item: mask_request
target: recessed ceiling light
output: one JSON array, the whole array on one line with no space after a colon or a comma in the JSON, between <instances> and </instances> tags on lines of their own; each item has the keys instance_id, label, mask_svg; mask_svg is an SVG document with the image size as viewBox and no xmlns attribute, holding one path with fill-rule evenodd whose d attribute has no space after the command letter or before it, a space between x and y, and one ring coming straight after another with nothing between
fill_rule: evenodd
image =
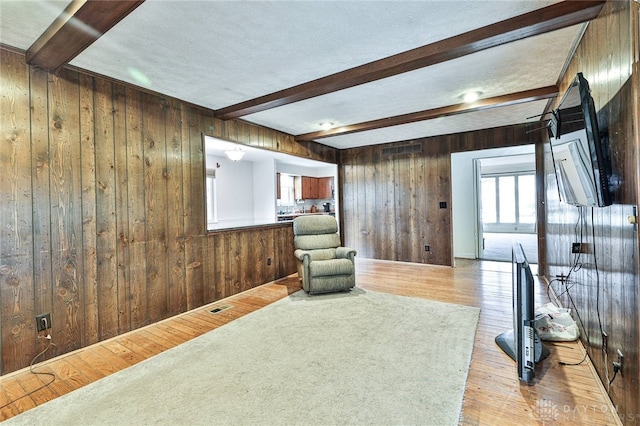
<instances>
[{"instance_id":1,"label":"recessed ceiling light","mask_svg":"<svg viewBox=\"0 0 640 426\"><path fill-rule=\"evenodd\" d=\"M323 130L327 130L331 129L334 125L334 124L335 123L326 121L327 122L320 122L319 125Z\"/></svg>"},{"instance_id":2,"label":"recessed ceiling light","mask_svg":"<svg viewBox=\"0 0 640 426\"><path fill-rule=\"evenodd\" d=\"M474 102L479 99L482 94L482 92L478 91L472 91L464 93L461 97L465 103L469 103Z\"/></svg>"}]
</instances>

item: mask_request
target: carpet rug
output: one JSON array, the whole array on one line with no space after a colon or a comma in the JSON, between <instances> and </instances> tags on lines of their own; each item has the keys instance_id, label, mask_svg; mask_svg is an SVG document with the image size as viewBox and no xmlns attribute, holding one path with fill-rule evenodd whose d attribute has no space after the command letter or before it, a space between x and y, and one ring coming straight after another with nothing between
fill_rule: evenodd
<instances>
[{"instance_id":1,"label":"carpet rug","mask_svg":"<svg viewBox=\"0 0 640 426\"><path fill-rule=\"evenodd\" d=\"M380 293L356 288L350 292L310 296L301 291L165 352L28 411L7 421L6 425L139 425L152 424L185 425L193 424L250 425L454 425L458 424L479 314L477 308Z\"/></svg>"}]
</instances>

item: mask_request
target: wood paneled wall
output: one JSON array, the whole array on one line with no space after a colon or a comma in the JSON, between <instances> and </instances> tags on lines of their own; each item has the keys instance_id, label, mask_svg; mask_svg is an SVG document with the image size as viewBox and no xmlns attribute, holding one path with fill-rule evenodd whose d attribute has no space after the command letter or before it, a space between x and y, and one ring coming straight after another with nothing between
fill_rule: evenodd
<instances>
[{"instance_id":1,"label":"wood paneled wall","mask_svg":"<svg viewBox=\"0 0 640 426\"><path fill-rule=\"evenodd\" d=\"M453 241L451 219L452 200L451 185L451 153L517 145L541 143L543 131L529 131L531 126L522 125L420 139L413 141L382 145L375 145L340 151L340 173L341 201L345 244L357 248L359 256L368 258L445 265L453 265ZM383 149L419 144L422 152L383 155ZM446 207L440 208L440 202L446 203ZM425 245L431 249L425 252Z\"/></svg>"},{"instance_id":2,"label":"wood paneled wall","mask_svg":"<svg viewBox=\"0 0 640 426\"><path fill-rule=\"evenodd\" d=\"M629 223L627 217L635 214L638 201L638 171L640 142L637 129L640 124L638 112L638 19L640 7L633 1L614 1L606 3L599 17L590 23L560 85L561 91L565 91L577 72L582 72L589 82L598 113L598 121L602 132L607 135L610 144L613 172L619 177L620 185L614 192L615 204L605 208L579 208L560 203L548 146L545 167L547 186L546 268L540 270L553 280L559 274L570 275L568 283L552 282L553 290L560 295L564 305L573 309L579 315L583 329L582 339L597 371L626 425L640 422L639 355L640 342L638 292L638 227ZM608 383L613 376L612 362L617 360L616 352L619 348L624 354L623 370L609 387ZM571 254L571 242L586 242L587 252L578 256ZM603 332L607 334L608 346L603 337Z\"/></svg>"},{"instance_id":3,"label":"wood paneled wall","mask_svg":"<svg viewBox=\"0 0 640 426\"><path fill-rule=\"evenodd\" d=\"M213 111L66 68L57 76L26 65L24 54L0 49L0 336L0 372L4 374L25 367L44 346L44 341L36 339L34 315L51 312L55 346L46 356L59 355L296 272L291 224L207 234L205 228L203 133L254 146L336 163L336 150L321 145L296 143L291 136L240 121L223 122L213 118Z\"/></svg>"}]
</instances>

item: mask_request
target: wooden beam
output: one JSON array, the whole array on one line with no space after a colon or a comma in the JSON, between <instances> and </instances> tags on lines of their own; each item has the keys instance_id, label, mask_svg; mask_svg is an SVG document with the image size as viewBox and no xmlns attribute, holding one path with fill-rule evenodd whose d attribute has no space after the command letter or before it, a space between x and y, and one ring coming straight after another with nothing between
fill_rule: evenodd
<instances>
[{"instance_id":1,"label":"wooden beam","mask_svg":"<svg viewBox=\"0 0 640 426\"><path fill-rule=\"evenodd\" d=\"M558 95L558 89L555 85L541 88L524 91L480 100L470 104L458 104L427 110L390 117L349 125L327 130L302 134L295 136L295 141L310 141L335 136L348 134L422 121L465 113L512 105L545 99L553 98Z\"/></svg>"},{"instance_id":2,"label":"wooden beam","mask_svg":"<svg viewBox=\"0 0 640 426\"><path fill-rule=\"evenodd\" d=\"M73 0L62 13L28 49L26 55L27 63L51 71L57 71L69 62L110 29L145 1L143 0L111 0L107 1L95 0Z\"/></svg>"},{"instance_id":3,"label":"wooden beam","mask_svg":"<svg viewBox=\"0 0 640 426\"><path fill-rule=\"evenodd\" d=\"M596 17L604 4L604 1L572 1L565 1L430 44L311 81L217 110L214 116L224 120L231 119L281 106L378 80L457 58L487 49L588 21Z\"/></svg>"}]
</instances>

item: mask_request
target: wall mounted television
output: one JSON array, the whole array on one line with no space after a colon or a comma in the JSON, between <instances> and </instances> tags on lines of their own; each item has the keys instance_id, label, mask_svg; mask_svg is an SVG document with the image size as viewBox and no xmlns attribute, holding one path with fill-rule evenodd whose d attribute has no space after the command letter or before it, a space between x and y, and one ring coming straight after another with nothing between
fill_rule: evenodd
<instances>
[{"instance_id":1,"label":"wall mounted television","mask_svg":"<svg viewBox=\"0 0 640 426\"><path fill-rule=\"evenodd\" d=\"M612 193L609 181L611 174L609 150L600 132L593 100L587 80L579 72L563 97L558 108L551 113L552 116L548 124L552 155L558 189L561 201L576 206L604 207L612 204Z\"/></svg>"},{"instance_id":2,"label":"wall mounted television","mask_svg":"<svg viewBox=\"0 0 640 426\"><path fill-rule=\"evenodd\" d=\"M532 384L535 374L535 365L549 355L549 350L543 345L534 328L535 315L534 304L534 288L535 284L533 276L521 244L515 243L512 248L512 279L513 291L512 295L513 311L513 329L500 334L495 339L498 346L508 355L516 361L518 376L521 381L528 384Z\"/></svg>"}]
</instances>

